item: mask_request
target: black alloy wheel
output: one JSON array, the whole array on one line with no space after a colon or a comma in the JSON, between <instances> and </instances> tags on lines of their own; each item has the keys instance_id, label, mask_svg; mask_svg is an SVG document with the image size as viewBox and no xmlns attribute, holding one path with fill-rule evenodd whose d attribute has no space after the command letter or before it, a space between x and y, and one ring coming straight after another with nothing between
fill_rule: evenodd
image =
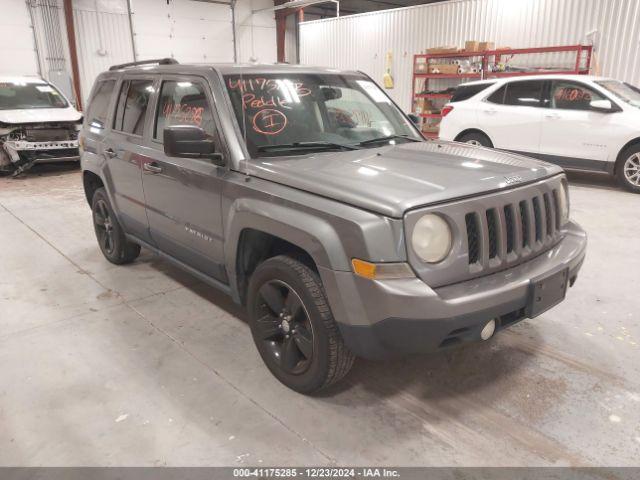
<instances>
[{"instance_id":1,"label":"black alloy wheel","mask_svg":"<svg viewBox=\"0 0 640 480\"><path fill-rule=\"evenodd\" d=\"M91 203L94 228L100 249L107 260L118 265L129 263L139 257L141 246L128 240L123 229L120 225L112 208L105 190L102 186L94 192Z\"/></svg>"},{"instance_id":2,"label":"black alloy wheel","mask_svg":"<svg viewBox=\"0 0 640 480\"><path fill-rule=\"evenodd\" d=\"M102 199L98 199L95 204L93 213L93 217L97 238L101 249L108 255L112 255L115 248L113 221L105 201Z\"/></svg>"},{"instance_id":3,"label":"black alloy wheel","mask_svg":"<svg viewBox=\"0 0 640 480\"><path fill-rule=\"evenodd\" d=\"M266 366L277 379L292 390L307 394L323 389L344 377L352 367L355 357L344 343L337 323L334 318L318 272L307 259L283 255L264 260L251 275L247 293L247 305L249 312L249 321L254 342Z\"/></svg>"},{"instance_id":4,"label":"black alloy wheel","mask_svg":"<svg viewBox=\"0 0 640 480\"><path fill-rule=\"evenodd\" d=\"M257 330L266 350L283 371L291 375L298 375L308 371L314 352L313 344L314 342L313 329L308 313L305 308L300 297L291 286L280 280L274 279L262 285L258 291L259 313L257 320Z\"/></svg>"}]
</instances>

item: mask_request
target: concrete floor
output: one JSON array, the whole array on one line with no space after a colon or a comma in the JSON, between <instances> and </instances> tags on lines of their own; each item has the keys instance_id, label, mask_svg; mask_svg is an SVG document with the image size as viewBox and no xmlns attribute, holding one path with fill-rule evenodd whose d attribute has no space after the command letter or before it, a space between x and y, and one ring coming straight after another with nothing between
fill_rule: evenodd
<instances>
[{"instance_id":1,"label":"concrete floor","mask_svg":"<svg viewBox=\"0 0 640 480\"><path fill-rule=\"evenodd\" d=\"M304 397L281 386L264 367L252 343L243 313L224 296L145 252L133 265L117 268L103 259L96 244L78 170L52 168L35 170L23 180L0 179L0 465L289 465L364 464L485 466L590 465L623 466L638 465L640 457L640 239L640 197L617 190L607 178L572 174L573 215L591 235L588 257L577 283L564 303L539 318L523 322L487 343L441 354L385 363L358 361L344 383L316 398Z\"/></svg>"}]
</instances>

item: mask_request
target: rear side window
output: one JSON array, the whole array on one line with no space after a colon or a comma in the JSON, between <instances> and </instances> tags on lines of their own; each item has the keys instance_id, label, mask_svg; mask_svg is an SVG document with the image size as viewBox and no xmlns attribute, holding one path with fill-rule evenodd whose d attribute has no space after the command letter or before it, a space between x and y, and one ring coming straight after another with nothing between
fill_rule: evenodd
<instances>
[{"instance_id":1,"label":"rear side window","mask_svg":"<svg viewBox=\"0 0 640 480\"><path fill-rule=\"evenodd\" d=\"M542 106L542 94L544 81L520 81L507 84L506 93L504 99L504 105L521 106L529 106L538 107Z\"/></svg>"},{"instance_id":2,"label":"rear side window","mask_svg":"<svg viewBox=\"0 0 640 480\"><path fill-rule=\"evenodd\" d=\"M86 118L91 128L104 129L107 123L108 109L112 94L114 90L116 81L114 80L106 80L98 83L96 87L95 92L89 103L88 107L85 113Z\"/></svg>"},{"instance_id":3,"label":"rear side window","mask_svg":"<svg viewBox=\"0 0 640 480\"><path fill-rule=\"evenodd\" d=\"M214 135L215 127L212 111L203 86L199 83L188 81L164 81L161 90L154 136L155 140L163 141L163 132L164 128L175 125L195 125L200 127L209 135Z\"/></svg>"},{"instance_id":4,"label":"rear side window","mask_svg":"<svg viewBox=\"0 0 640 480\"><path fill-rule=\"evenodd\" d=\"M473 85L462 85L457 88L456 89L450 101L451 103L463 101L468 99L485 90L489 87L495 83L488 83Z\"/></svg>"},{"instance_id":5,"label":"rear side window","mask_svg":"<svg viewBox=\"0 0 640 480\"><path fill-rule=\"evenodd\" d=\"M503 85L502 87L497 90L488 97L487 96L487 101L497 104L503 104L506 91L506 85Z\"/></svg>"},{"instance_id":6,"label":"rear side window","mask_svg":"<svg viewBox=\"0 0 640 480\"><path fill-rule=\"evenodd\" d=\"M127 80L123 82L120 92L113 127L116 130L142 136L144 132L145 117L150 97L153 92L153 80Z\"/></svg>"}]
</instances>

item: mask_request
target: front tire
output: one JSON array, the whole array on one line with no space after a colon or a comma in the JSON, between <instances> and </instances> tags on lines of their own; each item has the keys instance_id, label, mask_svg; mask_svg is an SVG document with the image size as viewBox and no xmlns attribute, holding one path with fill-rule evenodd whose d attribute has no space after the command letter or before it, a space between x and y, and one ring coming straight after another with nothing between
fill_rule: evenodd
<instances>
[{"instance_id":1,"label":"front tire","mask_svg":"<svg viewBox=\"0 0 640 480\"><path fill-rule=\"evenodd\" d=\"M140 252L140 245L131 242L127 240L123 230L119 223L111 206L108 197L104 188L98 188L95 192L92 199L92 207L94 228L100 249L107 260L118 265L129 263L135 260L138 256Z\"/></svg>"},{"instance_id":2,"label":"front tire","mask_svg":"<svg viewBox=\"0 0 640 480\"><path fill-rule=\"evenodd\" d=\"M308 394L327 387L344 377L353 366L354 356L344 344L328 303L321 281L317 273L299 260L282 255L267 260L258 266L251 278L248 291L248 308L252 335L257 348L265 364L275 377L286 386L298 392Z\"/></svg>"},{"instance_id":3,"label":"front tire","mask_svg":"<svg viewBox=\"0 0 640 480\"><path fill-rule=\"evenodd\" d=\"M615 176L620 186L629 191L635 193L640 193L640 145L635 145L621 153L616 165L616 171Z\"/></svg>"},{"instance_id":4,"label":"front tire","mask_svg":"<svg viewBox=\"0 0 640 480\"><path fill-rule=\"evenodd\" d=\"M476 146L481 146L491 148L493 148L493 145L489 138L484 134L480 132L471 132L464 134L456 141L469 144Z\"/></svg>"}]
</instances>

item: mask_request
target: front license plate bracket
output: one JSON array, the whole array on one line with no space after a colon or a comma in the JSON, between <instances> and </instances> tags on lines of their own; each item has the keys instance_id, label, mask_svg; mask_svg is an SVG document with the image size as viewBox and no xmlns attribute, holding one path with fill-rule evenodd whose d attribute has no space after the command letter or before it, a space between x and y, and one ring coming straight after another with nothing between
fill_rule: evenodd
<instances>
[{"instance_id":1,"label":"front license plate bracket","mask_svg":"<svg viewBox=\"0 0 640 480\"><path fill-rule=\"evenodd\" d=\"M527 305L527 317L533 318L547 311L564 300L568 286L569 280L569 269L565 268L552 274L535 278L531 280L529 288L529 297Z\"/></svg>"}]
</instances>

